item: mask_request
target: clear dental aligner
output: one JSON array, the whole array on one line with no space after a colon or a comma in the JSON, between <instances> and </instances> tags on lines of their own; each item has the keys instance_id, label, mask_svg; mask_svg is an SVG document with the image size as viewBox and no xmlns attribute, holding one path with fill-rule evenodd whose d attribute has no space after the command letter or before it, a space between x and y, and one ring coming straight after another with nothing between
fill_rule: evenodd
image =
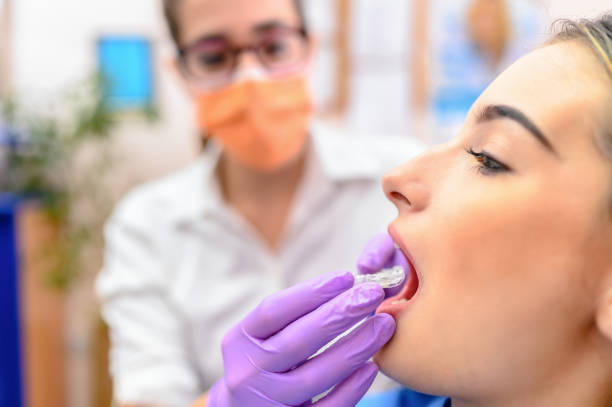
<instances>
[{"instance_id":1,"label":"clear dental aligner","mask_svg":"<svg viewBox=\"0 0 612 407\"><path fill-rule=\"evenodd\" d=\"M383 288L393 288L399 286L404 281L405 275L404 270L402 266L395 266L391 268L385 268L375 273L371 274L355 274L355 285L361 284L369 282L373 282L379 284Z\"/></svg>"}]
</instances>

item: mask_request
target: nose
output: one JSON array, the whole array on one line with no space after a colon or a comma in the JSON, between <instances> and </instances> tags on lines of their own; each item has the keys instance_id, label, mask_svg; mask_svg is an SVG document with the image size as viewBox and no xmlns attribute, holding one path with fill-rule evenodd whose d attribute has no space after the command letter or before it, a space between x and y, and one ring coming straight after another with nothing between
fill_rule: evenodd
<instances>
[{"instance_id":1,"label":"nose","mask_svg":"<svg viewBox=\"0 0 612 407\"><path fill-rule=\"evenodd\" d=\"M431 185L428 185L425 175L427 171L427 155L422 156L388 172L383 179L383 190L388 199L397 207L400 214L408 212L416 213L424 210L429 206L431 195Z\"/></svg>"},{"instance_id":2,"label":"nose","mask_svg":"<svg viewBox=\"0 0 612 407\"><path fill-rule=\"evenodd\" d=\"M257 57L255 52L251 49L243 49L237 56L237 60L236 69L251 70L249 69L261 68L261 65Z\"/></svg>"},{"instance_id":3,"label":"nose","mask_svg":"<svg viewBox=\"0 0 612 407\"><path fill-rule=\"evenodd\" d=\"M266 77L264 69L253 51L248 50L240 53L238 56L236 67L233 74L232 81L237 82L251 80L260 80Z\"/></svg>"}]
</instances>

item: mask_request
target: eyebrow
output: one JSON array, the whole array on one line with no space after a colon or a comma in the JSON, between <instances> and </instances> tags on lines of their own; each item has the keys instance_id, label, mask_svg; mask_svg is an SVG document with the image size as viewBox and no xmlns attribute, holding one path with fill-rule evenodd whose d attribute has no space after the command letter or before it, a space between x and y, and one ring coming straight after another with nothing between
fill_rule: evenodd
<instances>
[{"instance_id":1,"label":"eyebrow","mask_svg":"<svg viewBox=\"0 0 612 407\"><path fill-rule=\"evenodd\" d=\"M214 33L207 34L201 37L189 44L183 47L181 47L183 51L203 42L208 42L217 41L221 42L230 43L230 42L226 34L222 32ZM277 20L271 20L256 25L250 30L256 34L261 34L271 30L282 28L290 28L287 24Z\"/></svg>"},{"instance_id":2,"label":"eyebrow","mask_svg":"<svg viewBox=\"0 0 612 407\"><path fill-rule=\"evenodd\" d=\"M510 106L502 105L487 105L477 116L477 123L482 123L500 119L509 119L514 121L519 124L535 137L540 144L546 148L546 150L557 156L559 155L549 140L544 134L524 113L517 109Z\"/></svg>"},{"instance_id":3,"label":"eyebrow","mask_svg":"<svg viewBox=\"0 0 612 407\"><path fill-rule=\"evenodd\" d=\"M276 20L271 20L256 25L252 30L254 32L258 34L260 34L264 32L276 29L282 29L289 28L290 26L280 21Z\"/></svg>"},{"instance_id":4,"label":"eyebrow","mask_svg":"<svg viewBox=\"0 0 612 407\"><path fill-rule=\"evenodd\" d=\"M212 34L205 35L190 43L186 45L179 48L179 53L183 54L187 51L203 43L213 42L217 42L228 43L227 38L223 34L219 33L214 33Z\"/></svg>"}]
</instances>

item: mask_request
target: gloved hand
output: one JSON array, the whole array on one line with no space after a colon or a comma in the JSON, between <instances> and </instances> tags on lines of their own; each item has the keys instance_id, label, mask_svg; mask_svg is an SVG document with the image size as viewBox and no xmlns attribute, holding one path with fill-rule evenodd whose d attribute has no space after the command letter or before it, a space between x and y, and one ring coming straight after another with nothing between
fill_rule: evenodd
<instances>
[{"instance_id":1,"label":"gloved hand","mask_svg":"<svg viewBox=\"0 0 612 407\"><path fill-rule=\"evenodd\" d=\"M374 236L368 243L358 258L357 267L359 274L369 274L374 273L383 268L388 268L396 266L402 266L406 275L405 283L407 279L411 278L409 266L405 256L395 245L391 237L387 234L380 234ZM403 285L389 289L385 289L385 293L387 298L391 297L399 293Z\"/></svg>"},{"instance_id":2,"label":"gloved hand","mask_svg":"<svg viewBox=\"0 0 612 407\"><path fill-rule=\"evenodd\" d=\"M225 375L209 392L207 407L278 407L289 406L352 407L365 395L379 370L374 363L368 361L391 337L395 328L395 321L387 314L374 315L322 353L310 359L319 349L374 311L386 296L379 285L370 283L353 287L354 279L350 272L340 272L327 275L290 288L264 299L255 310L225 336L222 345ZM327 396L312 405L311 399L334 386L336 387Z\"/></svg>"}]
</instances>

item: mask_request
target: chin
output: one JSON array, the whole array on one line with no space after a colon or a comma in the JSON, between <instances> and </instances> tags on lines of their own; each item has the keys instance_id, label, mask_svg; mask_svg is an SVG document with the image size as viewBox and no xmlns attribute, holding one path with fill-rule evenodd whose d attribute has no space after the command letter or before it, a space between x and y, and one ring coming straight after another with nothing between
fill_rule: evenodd
<instances>
[{"instance_id":1,"label":"chin","mask_svg":"<svg viewBox=\"0 0 612 407\"><path fill-rule=\"evenodd\" d=\"M398 373L397 370L402 364L402 357L395 352L394 337L374 355L373 360L378 366L381 372L397 381L401 382L394 373Z\"/></svg>"},{"instance_id":2,"label":"chin","mask_svg":"<svg viewBox=\"0 0 612 407\"><path fill-rule=\"evenodd\" d=\"M373 361L377 364L381 371L385 370L384 369L385 358L384 354L385 352L385 348L387 345L386 345L373 356Z\"/></svg>"},{"instance_id":3,"label":"chin","mask_svg":"<svg viewBox=\"0 0 612 407\"><path fill-rule=\"evenodd\" d=\"M420 362L424 362L418 358L413 358L409 349L401 346L394 336L389 342L374 355L373 360L378 366L382 373L402 385L413 390L428 394L434 394L431 384L436 382L431 375L431 370Z\"/></svg>"}]
</instances>

